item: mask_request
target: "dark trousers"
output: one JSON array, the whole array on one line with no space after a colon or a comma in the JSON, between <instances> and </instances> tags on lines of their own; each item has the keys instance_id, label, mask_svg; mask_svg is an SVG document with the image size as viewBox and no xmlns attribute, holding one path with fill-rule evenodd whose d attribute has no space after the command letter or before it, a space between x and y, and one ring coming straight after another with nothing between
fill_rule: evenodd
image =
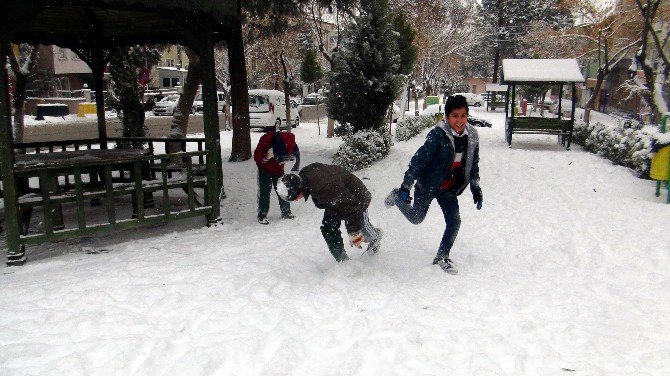
<instances>
[{"instance_id":1,"label":"dark trousers","mask_svg":"<svg viewBox=\"0 0 670 376\"><path fill-rule=\"evenodd\" d=\"M273 188L276 188L278 180L284 174L271 174L258 170L258 190L257 194L258 206L258 215L266 216L269 210L270 198L270 194ZM289 202L285 201L277 195L279 202L280 209L282 214L287 214L291 212L290 206Z\"/></svg>"},{"instance_id":2,"label":"dark trousers","mask_svg":"<svg viewBox=\"0 0 670 376\"><path fill-rule=\"evenodd\" d=\"M448 258L451 249L457 236L461 222L457 197L452 192L447 191L437 195L436 199L442 211L445 220L446 226L439 248L437 252L437 257ZM414 191L414 198L412 203L406 203L396 196L395 203L403 215L413 224L419 224L424 220L433 199L433 196L417 187Z\"/></svg>"},{"instance_id":3,"label":"dark trousers","mask_svg":"<svg viewBox=\"0 0 670 376\"><path fill-rule=\"evenodd\" d=\"M345 252L343 239L340 228L342 219L329 210L325 210L321 228L322 234L333 257L339 262L348 257ZM360 215L360 223L361 231L367 242L374 242L379 236L379 230L370 223L367 210Z\"/></svg>"}]
</instances>

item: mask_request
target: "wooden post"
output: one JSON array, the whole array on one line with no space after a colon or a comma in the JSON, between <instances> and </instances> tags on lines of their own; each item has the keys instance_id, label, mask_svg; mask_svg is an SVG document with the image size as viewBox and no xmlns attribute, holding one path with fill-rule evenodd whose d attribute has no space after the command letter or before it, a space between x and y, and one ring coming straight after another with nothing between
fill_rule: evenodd
<instances>
[{"instance_id":1,"label":"wooden post","mask_svg":"<svg viewBox=\"0 0 670 376\"><path fill-rule=\"evenodd\" d=\"M217 97L215 72L214 53L214 49L211 20L207 19L204 25L201 36L202 40L201 56L203 109L204 133L205 134L207 154L206 166L207 174L207 202L212 208L211 213L207 216L208 224L213 224L221 221L220 216L220 195L222 184L222 177L220 135L218 119Z\"/></svg>"},{"instance_id":2,"label":"wooden post","mask_svg":"<svg viewBox=\"0 0 670 376\"><path fill-rule=\"evenodd\" d=\"M0 68L0 103L2 104L0 112L0 169L2 172L2 180L4 200L4 209L6 238L8 250L7 265L20 265L24 263L26 259L24 250L20 243L20 239L19 218L20 214L18 208L16 184L13 167L14 161L13 141L11 131L11 118L10 105L8 91L8 73L4 63ZM0 41L0 56L3 58L9 54L10 43L8 39L3 37ZM7 35L3 29L2 35Z\"/></svg>"}]
</instances>

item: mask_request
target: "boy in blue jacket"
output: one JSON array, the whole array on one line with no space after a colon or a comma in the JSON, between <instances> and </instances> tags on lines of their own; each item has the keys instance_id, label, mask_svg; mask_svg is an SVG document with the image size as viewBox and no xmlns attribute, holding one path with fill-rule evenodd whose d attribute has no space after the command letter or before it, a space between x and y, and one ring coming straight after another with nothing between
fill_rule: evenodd
<instances>
[{"instance_id":1,"label":"boy in blue jacket","mask_svg":"<svg viewBox=\"0 0 670 376\"><path fill-rule=\"evenodd\" d=\"M386 207L396 205L403 215L413 224L418 224L423 221L433 199L437 199L445 219L446 227L433 264L438 265L448 273L453 274L458 273L449 255L459 230L461 221L457 196L459 196L469 184L477 209L481 209L483 201L479 175L479 145L478 134L475 128L467 123L469 109L465 97L458 95L448 97L445 105L445 120L441 120L429 133L424 143L412 157L400 188L395 189L385 198ZM414 203L410 195L411 187L414 186Z\"/></svg>"}]
</instances>

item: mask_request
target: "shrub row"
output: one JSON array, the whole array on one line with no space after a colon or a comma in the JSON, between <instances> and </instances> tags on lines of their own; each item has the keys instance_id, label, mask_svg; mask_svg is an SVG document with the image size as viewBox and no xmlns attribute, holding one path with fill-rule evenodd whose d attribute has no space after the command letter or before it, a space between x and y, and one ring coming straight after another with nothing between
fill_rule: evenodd
<instances>
[{"instance_id":1,"label":"shrub row","mask_svg":"<svg viewBox=\"0 0 670 376\"><path fill-rule=\"evenodd\" d=\"M433 115L422 115L424 116L412 117L407 117L401 121L398 122L396 128L396 141L406 141L410 139L423 131L424 129L429 128L435 125L435 121Z\"/></svg>"},{"instance_id":2,"label":"shrub row","mask_svg":"<svg viewBox=\"0 0 670 376\"><path fill-rule=\"evenodd\" d=\"M341 166L350 171L356 171L371 166L373 162L380 160L387 156L393 143L390 135L385 131L379 131L368 130L366 131L361 131L349 136L345 136L343 143L333 157L333 163Z\"/></svg>"},{"instance_id":3,"label":"shrub row","mask_svg":"<svg viewBox=\"0 0 670 376\"><path fill-rule=\"evenodd\" d=\"M654 146L666 135L661 135L656 126L643 126L634 121L620 122L616 124L606 124L595 122L587 126L582 120L576 120L573 135L573 141L583 146L587 150L610 160L614 163L635 170L638 176L644 178L649 178L650 161L654 153Z\"/></svg>"}]
</instances>

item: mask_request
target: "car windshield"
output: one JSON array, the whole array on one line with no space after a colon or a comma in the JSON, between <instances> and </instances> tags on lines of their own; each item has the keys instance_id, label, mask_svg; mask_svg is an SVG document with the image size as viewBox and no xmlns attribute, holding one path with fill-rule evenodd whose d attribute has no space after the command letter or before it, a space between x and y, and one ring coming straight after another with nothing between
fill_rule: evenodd
<instances>
[{"instance_id":1,"label":"car windshield","mask_svg":"<svg viewBox=\"0 0 670 376\"><path fill-rule=\"evenodd\" d=\"M174 102L178 101L179 97L179 95L169 95L159 101L160 102Z\"/></svg>"}]
</instances>

